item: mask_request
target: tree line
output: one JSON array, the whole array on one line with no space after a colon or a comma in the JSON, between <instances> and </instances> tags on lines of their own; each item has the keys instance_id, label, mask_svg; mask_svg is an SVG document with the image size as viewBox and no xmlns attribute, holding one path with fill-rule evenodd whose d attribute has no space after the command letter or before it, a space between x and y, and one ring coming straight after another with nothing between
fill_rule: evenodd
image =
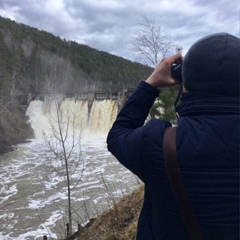
<instances>
[{"instance_id":1,"label":"tree line","mask_svg":"<svg viewBox=\"0 0 240 240\"><path fill-rule=\"evenodd\" d=\"M11 144L16 143L15 138L19 139L29 135L29 131L22 130L28 128L25 117L25 110L22 104L22 100L21 96L25 96L29 93L63 93L102 92L118 92L127 87L134 88L141 79L146 79L154 69L148 66L119 57L106 52L95 49L83 44L80 44L74 41L63 39L45 31L41 31L35 28L4 18L0 16L0 112L1 116L0 123L0 153L2 144ZM162 96L162 101L158 107L164 107L166 111L163 112L160 117L174 118L173 109L169 102L169 98L174 98L176 92L168 89ZM154 33L155 28L152 29L153 24L146 19L144 20L150 24L146 26ZM156 111L152 111L152 116L156 114ZM153 50L157 51L162 50L158 48ZM156 105L154 109L159 109Z\"/></svg>"},{"instance_id":2,"label":"tree line","mask_svg":"<svg viewBox=\"0 0 240 240\"><path fill-rule=\"evenodd\" d=\"M93 92L117 92L123 90L123 87L134 87L138 81L147 77L153 68L119 57L113 55L70 40L63 39L45 31L41 31L35 28L4 18L0 16L0 112L1 116L0 121L0 152L3 152L6 146L12 145L29 136L29 128L25 114L25 108L22 104L21 97L30 93L70 93Z\"/></svg>"},{"instance_id":3,"label":"tree line","mask_svg":"<svg viewBox=\"0 0 240 240\"><path fill-rule=\"evenodd\" d=\"M1 76L0 90L3 96L11 95L15 91L27 93L33 92L56 93L102 91L109 92L122 90L123 86L133 87L139 80L147 77L153 68L101 51L97 50L86 45L60 38L50 33L7 19L0 17L0 44L1 64L0 72Z\"/></svg>"}]
</instances>

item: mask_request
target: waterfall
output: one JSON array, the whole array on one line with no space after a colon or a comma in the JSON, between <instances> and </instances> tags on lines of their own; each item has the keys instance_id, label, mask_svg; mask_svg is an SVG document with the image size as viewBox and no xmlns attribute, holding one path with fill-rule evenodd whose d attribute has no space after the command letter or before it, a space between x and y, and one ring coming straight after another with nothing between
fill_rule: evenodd
<instances>
[{"instance_id":1,"label":"waterfall","mask_svg":"<svg viewBox=\"0 0 240 240\"><path fill-rule=\"evenodd\" d=\"M112 124L116 117L117 113L117 102L115 101L109 100L106 100L102 101L94 101L92 107L90 115L89 123L89 127L90 131L96 132L100 131L101 132L106 132L111 128Z\"/></svg>"},{"instance_id":2,"label":"waterfall","mask_svg":"<svg viewBox=\"0 0 240 240\"><path fill-rule=\"evenodd\" d=\"M91 107L87 100L76 100L73 98L58 99L54 98L47 98L43 101L39 100L35 100L31 101L25 114L29 117L29 120L34 131L36 138L40 138L43 136L43 132L49 133L53 127L57 127L59 124L59 120L61 123L61 127L66 128L68 127L73 128L73 131L79 130L82 131L86 131L90 134L107 134L107 133L111 127L113 122L116 118L118 105L116 100L94 100Z\"/></svg>"}]
</instances>

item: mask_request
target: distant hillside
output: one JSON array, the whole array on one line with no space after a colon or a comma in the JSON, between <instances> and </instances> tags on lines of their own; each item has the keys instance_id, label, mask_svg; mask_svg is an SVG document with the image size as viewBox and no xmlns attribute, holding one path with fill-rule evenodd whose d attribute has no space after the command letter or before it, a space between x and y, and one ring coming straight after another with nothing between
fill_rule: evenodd
<instances>
[{"instance_id":1,"label":"distant hillside","mask_svg":"<svg viewBox=\"0 0 240 240\"><path fill-rule=\"evenodd\" d=\"M134 62L102 51L97 50L85 45L59 38L50 33L36 29L14 21L0 17L0 52L1 56L0 63L1 68L0 73L1 80L0 85L0 91L1 95L13 95L13 92L35 92L54 93L59 92L63 93L70 92L93 92L97 91L112 92L121 91L123 87L134 87L138 81L145 78L151 73L152 69L139 63Z\"/></svg>"},{"instance_id":2,"label":"distant hillside","mask_svg":"<svg viewBox=\"0 0 240 240\"><path fill-rule=\"evenodd\" d=\"M26 106L22 106L22 101L20 96L25 96L29 93L67 93L96 92L117 92L122 91L126 87L130 88L135 87L140 80L145 79L150 75L153 69L147 66L101 51L97 50L85 45L59 38L50 33L36 29L0 16L0 117L0 154L8 149L8 147L32 135L25 114ZM174 120L175 116L173 107L173 103L177 92L175 88L166 89L162 89L161 100L156 103L149 114L153 117L157 115L167 120ZM158 109L164 109L161 113Z\"/></svg>"}]
</instances>

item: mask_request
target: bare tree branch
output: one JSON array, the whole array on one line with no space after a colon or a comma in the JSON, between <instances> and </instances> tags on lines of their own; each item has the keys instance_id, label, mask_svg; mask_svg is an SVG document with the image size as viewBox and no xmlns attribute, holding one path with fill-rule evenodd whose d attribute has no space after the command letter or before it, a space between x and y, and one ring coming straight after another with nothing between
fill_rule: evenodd
<instances>
[{"instance_id":1,"label":"bare tree branch","mask_svg":"<svg viewBox=\"0 0 240 240\"><path fill-rule=\"evenodd\" d=\"M84 162L82 157L81 148L81 129L77 126L76 121L76 113L70 109L64 110L61 105L62 102L55 100L54 103L55 116L52 116L51 121L51 135L47 135L47 133L44 133L44 140L49 150L53 153L56 158L54 161L59 161L60 163L58 167L54 167L55 170L60 176L65 178L65 186L67 195L68 203L67 212L70 230L70 235L72 232L72 214L74 211L72 208L72 194L74 189L81 179L84 169ZM78 180L72 180L77 171L79 176Z\"/></svg>"},{"instance_id":2,"label":"bare tree branch","mask_svg":"<svg viewBox=\"0 0 240 240\"><path fill-rule=\"evenodd\" d=\"M143 17L143 19L141 23L141 30L137 33L135 37L133 37L133 41L131 50L133 51L135 55L142 59L144 59L148 61L152 66L156 67L159 61L159 58L161 58L165 56L173 50L176 46L175 44L175 40L170 38L166 37L164 32L161 27L161 26L156 25L155 20L148 19L147 17Z\"/></svg>"}]
</instances>

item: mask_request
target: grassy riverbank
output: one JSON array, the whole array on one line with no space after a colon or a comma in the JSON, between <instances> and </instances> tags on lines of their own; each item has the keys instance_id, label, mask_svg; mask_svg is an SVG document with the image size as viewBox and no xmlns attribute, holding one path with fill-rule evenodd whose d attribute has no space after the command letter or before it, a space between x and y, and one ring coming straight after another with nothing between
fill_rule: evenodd
<instances>
[{"instance_id":1,"label":"grassy riverbank","mask_svg":"<svg viewBox=\"0 0 240 240\"><path fill-rule=\"evenodd\" d=\"M134 240L136 236L136 232L137 222L142 204L143 198L143 185L130 194L126 196L117 204L110 209L106 211L98 217L90 222L87 226L82 229L81 234L78 240L84 240L88 239L95 240Z\"/></svg>"}]
</instances>

